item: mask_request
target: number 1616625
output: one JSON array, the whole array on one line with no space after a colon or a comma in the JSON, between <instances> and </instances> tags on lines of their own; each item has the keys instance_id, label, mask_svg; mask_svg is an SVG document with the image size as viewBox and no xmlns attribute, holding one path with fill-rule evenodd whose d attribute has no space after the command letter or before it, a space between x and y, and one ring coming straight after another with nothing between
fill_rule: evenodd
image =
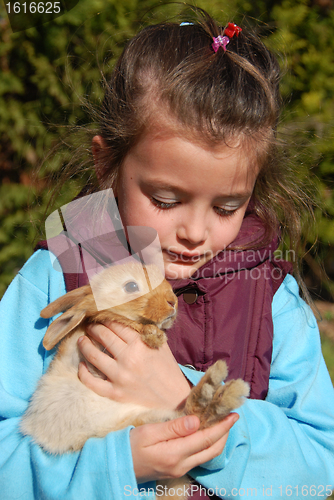
<instances>
[{"instance_id":1,"label":"number 1616625","mask_svg":"<svg viewBox=\"0 0 334 500\"><path fill-rule=\"evenodd\" d=\"M56 1L54 2L10 2L6 3L7 11L8 14L59 14L61 11L61 1Z\"/></svg>"},{"instance_id":2,"label":"number 1616625","mask_svg":"<svg viewBox=\"0 0 334 500\"><path fill-rule=\"evenodd\" d=\"M289 485L285 486L279 486L280 494L281 497L293 497L291 498L300 497L319 497L326 498L330 496L333 492L333 486L326 485L315 485L307 486L309 485L299 486L294 486Z\"/></svg>"}]
</instances>

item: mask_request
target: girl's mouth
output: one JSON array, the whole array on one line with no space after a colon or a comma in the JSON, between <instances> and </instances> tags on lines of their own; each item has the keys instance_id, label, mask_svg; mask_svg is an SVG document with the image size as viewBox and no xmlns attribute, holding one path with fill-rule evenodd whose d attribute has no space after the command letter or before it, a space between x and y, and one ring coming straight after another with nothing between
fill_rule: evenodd
<instances>
[{"instance_id":1,"label":"girl's mouth","mask_svg":"<svg viewBox=\"0 0 334 500\"><path fill-rule=\"evenodd\" d=\"M163 250L163 251L167 256L169 261L172 262L179 263L192 264L197 262L201 260L204 256L204 254L193 253L177 252L170 250Z\"/></svg>"}]
</instances>

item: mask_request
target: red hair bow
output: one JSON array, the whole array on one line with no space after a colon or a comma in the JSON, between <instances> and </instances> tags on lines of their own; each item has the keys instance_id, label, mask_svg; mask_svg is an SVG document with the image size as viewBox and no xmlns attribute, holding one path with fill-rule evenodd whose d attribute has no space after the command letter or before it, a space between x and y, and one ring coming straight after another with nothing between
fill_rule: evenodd
<instances>
[{"instance_id":1,"label":"red hair bow","mask_svg":"<svg viewBox=\"0 0 334 500\"><path fill-rule=\"evenodd\" d=\"M228 25L225 29L224 31L224 35L229 36L227 37L232 38L235 34L238 38L239 33L243 30L240 27L233 23L228 23Z\"/></svg>"}]
</instances>

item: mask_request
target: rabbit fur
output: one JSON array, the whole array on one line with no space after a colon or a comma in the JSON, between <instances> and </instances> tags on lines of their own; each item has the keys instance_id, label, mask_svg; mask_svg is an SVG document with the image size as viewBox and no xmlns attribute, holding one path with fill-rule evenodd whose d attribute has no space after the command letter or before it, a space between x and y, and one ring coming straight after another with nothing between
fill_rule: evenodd
<instances>
[{"instance_id":1,"label":"rabbit fur","mask_svg":"<svg viewBox=\"0 0 334 500\"><path fill-rule=\"evenodd\" d=\"M90 437L104 437L110 432L124 428L130 425L137 426L147 423L166 421L187 414L196 414L200 419L202 429L221 420L234 409L240 406L249 394L249 385L240 379L221 384L227 375L226 362L218 361L209 368L201 380L191 391L182 411L149 409L137 404L117 402L98 395L81 383L77 375L79 362L83 359L77 347L77 338L86 334L85 329L88 323L101 323L112 320L135 329L150 348L159 348L167 339L164 330L171 326L176 316L177 300L170 285L162 276L158 267L152 264L145 267L138 262L108 267L90 281L95 294L89 285L74 290L52 302L41 313L42 318L50 318L62 312L49 326L43 340L44 349L50 350L60 342L57 352L48 370L41 378L20 425L21 432L32 437L34 441L50 453L57 454L80 450ZM161 487L182 491L190 484L188 478L182 478L160 481ZM96 376L104 377L93 366L88 364L91 372ZM131 293L131 301L119 304L122 293L128 300ZM96 303L103 304L104 310L97 310ZM176 494L175 499L181 500L185 496ZM168 494L166 498L174 498Z\"/></svg>"}]
</instances>

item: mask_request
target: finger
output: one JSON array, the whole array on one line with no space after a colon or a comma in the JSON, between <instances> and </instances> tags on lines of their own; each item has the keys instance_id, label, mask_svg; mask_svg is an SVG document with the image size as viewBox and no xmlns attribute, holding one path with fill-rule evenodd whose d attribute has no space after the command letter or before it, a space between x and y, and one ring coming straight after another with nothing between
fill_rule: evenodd
<instances>
[{"instance_id":1,"label":"finger","mask_svg":"<svg viewBox=\"0 0 334 500\"><path fill-rule=\"evenodd\" d=\"M211 447L226 434L227 434L239 418L239 415L236 413L231 413L220 422L210 427L199 431L196 436L196 439L193 440L192 446L189 450L191 454L195 454L207 449Z\"/></svg>"},{"instance_id":2,"label":"finger","mask_svg":"<svg viewBox=\"0 0 334 500\"><path fill-rule=\"evenodd\" d=\"M85 386L101 396L113 399L113 390L111 382L94 376L91 374L84 362L80 362L78 370L78 378Z\"/></svg>"},{"instance_id":3,"label":"finger","mask_svg":"<svg viewBox=\"0 0 334 500\"><path fill-rule=\"evenodd\" d=\"M145 447L152 446L163 441L167 441L187 436L196 432L200 426L200 422L199 418L193 415L189 415L165 422L150 424L136 428L137 433L140 432L141 434L140 438L144 440L145 437Z\"/></svg>"},{"instance_id":4,"label":"finger","mask_svg":"<svg viewBox=\"0 0 334 500\"><path fill-rule=\"evenodd\" d=\"M228 430L221 438L209 447L193 455L189 456L186 463L186 468L189 470L211 460L220 455L223 451L225 447L229 434Z\"/></svg>"},{"instance_id":5,"label":"finger","mask_svg":"<svg viewBox=\"0 0 334 500\"><path fill-rule=\"evenodd\" d=\"M173 477L180 477L186 473L191 469L208 461L222 453L228 437L228 430L238 417L236 416L227 418L224 422L216 425L216 429L212 430L213 428L198 431L199 423L198 417L193 415L158 424L147 424L141 427L137 427L131 431L130 436L131 446L132 450L147 448L148 456L152 456L155 448L158 452L154 460L156 471L160 473L151 477L150 473L142 469L143 464L134 462L136 473L140 478L151 479ZM169 457L167 467L164 459L160 461L159 457L168 456ZM209 430L213 435L210 440L204 438L209 434ZM193 449L200 450L196 453L192 454ZM214 441L218 435L218 440Z\"/></svg>"},{"instance_id":6,"label":"finger","mask_svg":"<svg viewBox=\"0 0 334 500\"><path fill-rule=\"evenodd\" d=\"M213 445L209 448L198 453L190 456L185 459L183 464L185 473L214 459L222 454L226 445L229 435L228 431L224 436L224 437L219 440Z\"/></svg>"},{"instance_id":7,"label":"finger","mask_svg":"<svg viewBox=\"0 0 334 500\"><path fill-rule=\"evenodd\" d=\"M81 353L85 359L101 372L110 380L112 381L116 375L117 364L115 360L106 353L101 351L98 347L95 346L90 339L86 336L81 336L78 340L78 347Z\"/></svg>"},{"instance_id":8,"label":"finger","mask_svg":"<svg viewBox=\"0 0 334 500\"><path fill-rule=\"evenodd\" d=\"M87 326L86 331L88 335L101 345L115 358L117 358L126 346L125 342L108 327L102 324L91 324Z\"/></svg>"},{"instance_id":9,"label":"finger","mask_svg":"<svg viewBox=\"0 0 334 500\"><path fill-rule=\"evenodd\" d=\"M221 422L209 428L199 431L195 435L187 437L187 453L189 456L185 463L188 470L208 461L221 454L226 444L230 430L239 418L238 414L232 413Z\"/></svg>"},{"instance_id":10,"label":"finger","mask_svg":"<svg viewBox=\"0 0 334 500\"><path fill-rule=\"evenodd\" d=\"M167 441L169 440L187 436L194 433L199 429L200 421L198 417L194 415L189 415L187 416L178 418L167 422L167 426L164 426L160 435L162 439Z\"/></svg>"},{"instance_id":11,"label":"finger","mask_svg":"<svg viewBox=\"0 0 334 500\"><path fill-rule=\"evenodd\" d=\"M237 413L232 413L223 420L217 424L209 428L201 430L190 436L185 437L185 439L181 442L185 452L184 456L188 455L191 456L195 455L209 449L210 448L227 434L239 417Z\"/></svg>"},{"instance_id":12,"label":"finger","mask_svg":"<svg viewBox=\"0 0 334 500\"><path fill-rule=\"evenodd\" d=\"M108 329L112 330L117 337L127 344L129 344L133 342L138 340L140 337L139 333L135 330L134 329L113 321L109 321L111 322L106 322L105 324L108 328Z\"/></svg>"}]
</instances>

